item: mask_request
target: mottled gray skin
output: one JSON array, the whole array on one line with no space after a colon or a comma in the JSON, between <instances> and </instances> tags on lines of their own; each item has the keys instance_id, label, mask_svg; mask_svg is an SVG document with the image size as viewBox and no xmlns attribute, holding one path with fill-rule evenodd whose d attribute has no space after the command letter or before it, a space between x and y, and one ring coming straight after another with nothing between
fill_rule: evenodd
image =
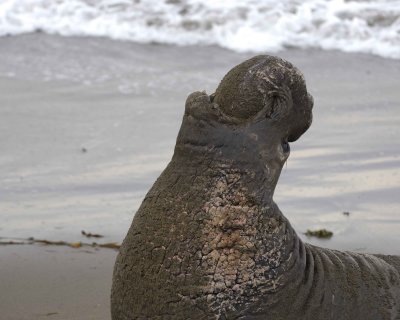
<instances>
[{"instance_id":1,"label":"mottled gray skin","mask_svg":"<svg viewBox=\"0 0 400 320\"><path fill-rule=\"evenodd\" d=\"M342 252L315 247L302 242L272 199L274 190L282 168L289 155L288 142L297 140L311 125L313 100L308 93L302 74L288 62L272 56L257 56L237 66L228 73L212 96L199 92L192 93L187 99L185 111L173 158L146 196L123 243L115 265L111 300L112 320L153 319L311 319L360 319L367 320L400 319L400 257Z\"/></svg>"}]
</instances>

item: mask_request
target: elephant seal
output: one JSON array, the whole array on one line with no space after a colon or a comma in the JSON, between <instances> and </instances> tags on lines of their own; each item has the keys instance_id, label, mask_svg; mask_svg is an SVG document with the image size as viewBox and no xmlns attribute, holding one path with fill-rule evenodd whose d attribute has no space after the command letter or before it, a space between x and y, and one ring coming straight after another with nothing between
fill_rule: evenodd
<instances>
[{"instance_id":1,"label":"elephant seal","mask_svg":"<svg viewBox=\"0 0 400 320\"><path fill-rule=\"evenodd\" d=\"M146 196L136 215L121 248L115 264L111 298L112 320L155 319L297 319L333 319L337 320L356 319L371 320L400 319L400 257L343 252L316 247L302 242L272 199L281 170L289 155L289 143L297 140L311 125L313 100L307 89L302 73L288 62L276 57L262 55L244 62L228 72L213 95L209 96L203 92L194 92L187 98L183 120L172 159Z\"/></svg>"}]
</instances>

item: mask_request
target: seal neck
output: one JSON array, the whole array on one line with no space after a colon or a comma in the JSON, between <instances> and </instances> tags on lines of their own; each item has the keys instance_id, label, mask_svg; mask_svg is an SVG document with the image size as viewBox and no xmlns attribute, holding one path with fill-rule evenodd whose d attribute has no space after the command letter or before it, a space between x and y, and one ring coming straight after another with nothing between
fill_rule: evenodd
<instances>
[{"instance_id":1,"label":"seal neck","mask_svg":"<svg viewBox=\"0 0 400 320\"><path fill-rule=\"evenodd\" d=\"M172 161L175 165L176 170L178 170L180 175L192 175L201 176L206 180L213 181L226 178L234 173L237 184L231 186L233 188L240 185L243 190L256 206L269 207L276 204L273 203L273 195L281 170L281 165L272 161L265 162L266 155L260 156L254 155L248 152L233 156L224 146L220 146L198 145L187 143L185 144L177 144Z\"/></svg>"},{"instance_id":2,"label":"seal neck","mask_svg":"<svg viewBox=\"0 0 400 320\"><path fill-rule=\"evenodd\" d=\"M292 281L301 263L299 251L301 243L289 222L283 215L272 199L275 183L275 176L271 177L262 162L262 158L254 157L236 157L228 158L223 148L206 149L210 146L189 145L177 144L169 170L179 177L173 178L189 186L183 192L185 199L200 199L196 208L191 211L192 219L198 221L199 239L202 249L203 261L211 261L206 273L214 274L214 279L223 279L216 285L213 281L207 285L210 294L216 297L216 303L221 304L229 299L230 287L225 284L232 282L227 274L237 274L236 286L249 297L258 295L262 292L270 294L275 293ZM271 299L267 304L274 304ZM258 286L252 286L257 281ZM192 183L196 188L191 188Z\"/></svg>"}]
</instances>

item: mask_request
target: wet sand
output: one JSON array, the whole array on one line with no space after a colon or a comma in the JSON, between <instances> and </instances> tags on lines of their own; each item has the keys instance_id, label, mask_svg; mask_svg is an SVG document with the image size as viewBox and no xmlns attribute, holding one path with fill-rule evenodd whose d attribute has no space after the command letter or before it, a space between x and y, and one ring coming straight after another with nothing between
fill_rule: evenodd
<instances>
[{"instance_id":1,"label":"wet sand","mask_svg":"<svg viewBox=\"0 0 400 320\"><path fill-rule=\"evenodd\" d=\"M34 246L8 246L0 248L0 285L3 291L0 301L1 319L8 320L59 319L78 320L106 320L110 318L109 311L109 293L111 285L112 269L116 254L114 250L75 249L60 247Z\"/></svg>"},{"instance_id":2,"label":"wet sand","mask_svg":"<svg viewBox=\"0 0 400 320\"><path fill-rule=\"evenodd\" d=\"M84 230L105 235L101 242L121 242L144 195L171 158L187 94L196 90L213 91L221 78L230 68L253 54L239 54L214 47L180 47L152 45L141 45L98 38L65 38L40 34L0 38L0 237L32 237L52 240L87 241L80 232ZM275 195L275 201L305 241L331 248L377 253L400 254L400 128L400 61L366 55L335 52L289 50L278 54L294 63L304 72L309 90L315 98L314 122L310 129L298 142L291 144L291 156L282 173ZM0 246L0 285L7 288L7 297L0 300L3 319L109 319L108 300L115 251L104 249L99 251L41 246ZM306 229L327 228L335 233L330 240L307 239L303 234Z\"/></svg>"}]
</instances>

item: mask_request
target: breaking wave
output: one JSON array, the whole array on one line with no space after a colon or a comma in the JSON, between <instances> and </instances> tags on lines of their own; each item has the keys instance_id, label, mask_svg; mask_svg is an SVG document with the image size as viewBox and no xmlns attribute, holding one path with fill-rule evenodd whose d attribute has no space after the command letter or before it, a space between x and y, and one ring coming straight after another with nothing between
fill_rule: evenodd
<instances>
[{"instance_id":1,"label":"breaking wave","mask_svg":"<svg viewBox=\"0 0 400 320\"><path fill-rule=\"evenodd\" d=\"M100 36L143 43L161 43L179 45L216 45L237 51L278 51L288 47L334 49L350 52L370 53L391 58L400 58L400 0L285 0L281 1L269 0L98 0L2 0L0 4L0 35L13 35L38 31L69 36Z\"/></svg>"}]
</instances>

